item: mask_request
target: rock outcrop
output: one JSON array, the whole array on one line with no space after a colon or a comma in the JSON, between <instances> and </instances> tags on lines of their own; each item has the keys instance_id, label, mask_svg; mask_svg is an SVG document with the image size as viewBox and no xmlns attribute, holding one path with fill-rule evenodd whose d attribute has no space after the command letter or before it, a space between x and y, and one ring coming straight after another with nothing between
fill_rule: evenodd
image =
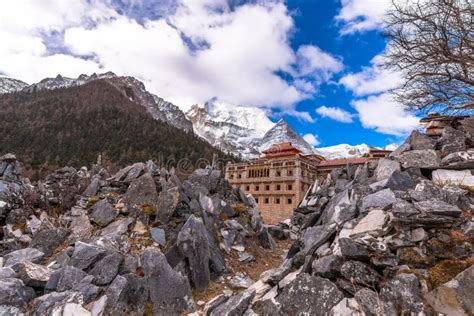
<instances>
[{"instance_id":1,"label":"rock outcrop","mask_svg":"<svg viewBox=\"0 0 474 316\"><path fill-rule=\"evenodd\" d=\"M471 135L462 122L445 130L441 136L429 136L416 131L389 157L361 166L349 165L328 175L326 179L318 179L310 189L292 217L292 224L299 228L298 237L290 248L285 261L278 267L264 272L253 286L262 289L257 300L241 301L242 294L213 301L213 309L219 311L230 306L228 302L240 302L239 310L245 310L245 314L274 315L396 315L422 314L472 315L474 303L473 288L473 188L472 183L474 158Z\"/></svg>"},{"instance_id":2,"label":"rock outcrop","mask_svg":"<svg viewBox=\"0 0 474 316\"><path fill-rule=\"evenodd\" d=\"M12 154L0 157L0 223L3 228L0 243L0 314L63 315L140 315L150 312L159 315L176 315L195 311L196 305L193 299L193 290L206 290L211 281L220 280L229 273L226 258L231 255L252 258L246 251L246 247L270 247L275 243L268 227L264 225L253 199L239 190L232 188L217 169L198 169L184 182L173 173L156 167L152 162L134 164L121 170L112 176L98 164L90 170L65 167L52 173L34 185L21 177L20 164ZM253 297L252 292L238 300L233 308L240 311ZM271 226L273 232L280 238L288 238L288 232L276 226ZM254 281L242 276L242 280L233 281L239 287L249 287Z\"/></svg>"}]
</instances>

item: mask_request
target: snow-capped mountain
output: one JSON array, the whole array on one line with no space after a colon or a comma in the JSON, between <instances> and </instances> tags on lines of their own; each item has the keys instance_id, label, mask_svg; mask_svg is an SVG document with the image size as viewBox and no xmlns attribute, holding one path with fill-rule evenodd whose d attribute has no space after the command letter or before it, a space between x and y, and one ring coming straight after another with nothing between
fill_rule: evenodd
<instances>
[{"instance_id":1,"label":"snow-capped mountain","mask_svg":"<svg viewBox=\"0 0 474 316\"><path fill-rule=\"evenodd\" d=\"M362 157L370 151L371 146L363 143L358 145L341 144L332 146L316 148L316 152L325 157L327 160L343 158L353 158ZM394 150L400 145L393 143L395 144L389 144L382 149L390 150ZM378 148L377 146L373 148Z\"/></svg>"},{"instance_id":2,"label":"snow-capped mountain","mask_svg":"<svg viewBox=\"0 0 474 316\"><path fill-rule=\"evenodd\" d=\"M0 94L6 93L10 93L21 90L28 86L28 84L20 80L10 78L6 77L0 77Z\"/></svg>"},{"instance_id":3,"label":"snow-capped mountain","mask_svg":"<svg viewBox=\"0 0 474 316\"><path fill-rule=\"evenodd\" d=\"M25 84L21 85L17 84L19 90L28 91L30 92L45 89L56 89L65 88L82 85L94 80L99 80L103 79L114 85L118 89L124 93L128 98L144 106L155 119L166 122L174 126L187 131L192 130L192 124L178 107L147 91L144 84L136 78L129 76L118 76L111 72L107 72L102 74L93 74L89 76L84 74L81 75L77 78L64 77L59 75L54 78L46 78L37 83L30 85ZM15 79L8 79L14 83ZM12 88L7 92L15 91ZM0 94L2 85L0 82Z\"/></svg>"},{"instance_id":4,"label":"snow-capped mountain","mask_svg":"<svg viewBox=\"0 0 474 316\"><path fill-rule=\"evenodd\" d=\"M365 154L369 152L370 148L367 144L351 145L347 144L341 144L337 145L317 148L317 152L322 155L327 159L350 158L361 157Z\"/></svg>"},{"instance_id":5,"label":"snow-capped mountain","mask_svg":"<svg viewBox=\"0 0 474 316\"><path fill-rule=\"evenodd\" d=\"M300 150L305 154L310 154L315 152L314 147L309 144L283 119L281 119L266 133L261 140L259 147L260 151L264 150L270 147L272 144L286 142L291 142L293 146L294 146Z\"/></svg>"},{"instance_id":6,"label":"snow-capped mountain","mask_svg":"<svg viewBox=\"0 0 474 316\"><path fill-rule=\"evenodd\" d=\"M202 105L194 105L186 114L193 124L193 128L195 133L209 142L225 151L240 155L245 158L251 158L259 156L262 150L269 148L272 144L282 142L289 141L305 153L312 153L314 149L283 120L275 124L267 116L263 109L253 107L231 106L213 101Z\"/></svg>"}]
</instances>

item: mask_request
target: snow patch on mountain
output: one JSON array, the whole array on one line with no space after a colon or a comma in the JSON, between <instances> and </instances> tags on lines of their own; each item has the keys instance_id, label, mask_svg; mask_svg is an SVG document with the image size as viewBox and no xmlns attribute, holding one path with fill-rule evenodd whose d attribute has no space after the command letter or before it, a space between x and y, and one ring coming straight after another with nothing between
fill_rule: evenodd
<instances>
[{"instance_id":1,"label":"snow patch on mountain","mask_svg":"<svg viewBox=\"0 0 474 316\"><path fill-rule=\"evenodd\" d=\"M345 144L341 144L337 145L317 148L317 152L326 158L327 160L343 158L352 158L361 157L365 154L369 153L370 147L366 144L353 145Z\"/></svg>"},{"instance_id":2,"label":"snow patch on mountain","mask_svg":"<svg viewBox=\"0 0 474 316\"><path fill-rule=\"evenodd\" d=\"M0 94L16 92L21 90L28 86L28 84L20 80L15 79L6 77L0 77Z\"/></svg>"},{"instance_id":3,"label":"snow patch on mountain","mask_svg":"<svg viewBox=\"0 0 474 316\"><path fill-rule=\"evenodd\" d=\"M209 102L203 105L194 105L186 114L193 124L193 128L195 133L209 142L213 145L225 151L240 155L244 158L251 158L258 157L262 151L268 148L274 143L287 142L292 142L294 145L305 153L314 153L313 147L306 142L286 121L282 120L275 124L269 119L264 110L254 107L249 107L237 106L214 102Z\"/></svg>"}]
</instances>

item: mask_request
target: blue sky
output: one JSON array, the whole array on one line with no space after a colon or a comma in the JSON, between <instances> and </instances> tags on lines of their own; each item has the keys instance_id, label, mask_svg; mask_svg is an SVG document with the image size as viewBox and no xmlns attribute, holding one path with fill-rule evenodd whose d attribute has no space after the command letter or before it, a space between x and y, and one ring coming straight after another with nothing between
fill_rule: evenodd
<instances>
[{"instance_id":1,"label":"blue sky","mask_svg":"<svg viewBox=\"0 0 474 316\"><path fill-rule=\"evenodd\" d=\"M263 108L274 121L283 116L306 139L316 146L328 146L341 143L358 144L364 142L377 147L400 141L417 125L417 118L403 109L402 105L395 103L387 91L400 83L400 74L382 68L383 55L390 45L382 35L384 11L389 8L390 0L160 0L50 0L41 2L32 0L6 1L0 2L0 73L31 83L60 73L65 76L76 77L83 73L112 71L119 75L132 75L143 81L149 90L186 110L193 104L213 99L230 106L237 105Z\"/></svg>"}]
</instances>

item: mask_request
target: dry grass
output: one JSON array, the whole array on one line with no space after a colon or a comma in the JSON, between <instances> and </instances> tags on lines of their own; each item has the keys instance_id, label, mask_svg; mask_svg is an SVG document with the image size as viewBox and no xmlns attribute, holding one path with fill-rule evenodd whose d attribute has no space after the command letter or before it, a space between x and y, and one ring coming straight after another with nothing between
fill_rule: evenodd
<instances>
[{"instance_id":1,"label":"dry grass","mask_svg":"<svg viewBox=\"0 0 474 316\"><path fill-rule=\"evenodd\" d=\"M445 260L437 264L428 270L429 278L432 288L435 288L449 281L453 278L458 274L468 268L474 264L474 257L471 257L465 260L453 259Z\"/></svg>"},{"instance_id":2,"label":"dry grass","mask_svg":"<svg viewBox=\"0 0 474 316\"><path fill-rule=\"evenodd\" d=\"M228 269L231 275L235 274L239 272L247 275L255 281L259 279L261 273L267 270L278 267L282 262L290 245L293 241L289 239L281 241L276 240L276 247L272 250L262 248L259 244L258 237L255 237L247 239L247 246L245 251L255 257L256 261L252 263L239 262L237 251L232 250L231 254L225 257L227 269ZM206 302L218 295L221 294L224 289L229 288L227 278L222 282L211 282L208 289L199 291L195 290L193 292L193 297L196 302L201 300Z\"/></svg>"}]
</instances>

